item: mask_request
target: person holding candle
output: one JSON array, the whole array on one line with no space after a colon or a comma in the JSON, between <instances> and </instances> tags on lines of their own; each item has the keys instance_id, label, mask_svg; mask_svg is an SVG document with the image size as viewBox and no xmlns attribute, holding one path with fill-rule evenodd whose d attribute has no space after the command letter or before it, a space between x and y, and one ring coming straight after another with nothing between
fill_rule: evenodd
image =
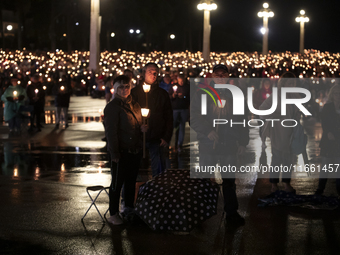
<instances>
[{"instance_id":1,"label":"person holding candle","mask_svg":"<svg viewBox=\"0 0 340 255\"><path fill-rule=\"evenodd\" d=\"M27 98L25 89L18 85L18 80L16 76L12 76L10 80L11 81L11 85L6 89L1 97L1 101L5 102L4 113L4 118L5 122L8 122L9 126L10 135L19 134L20 134L21 130L21 115L20 111L21 111L24 104L24 100Z\"/></svg>"},{"instance_id":2,"label":"person holding candle","mask_svg":"<svg viewBox=\"0 0 340 255\"><path fill-rule=\"evenodd\" d=\"M55 128L58 129L61 121L61 114L63 111L64 120L66 129L69 125L68 124L68 110L70 101L70 97L72 93L72 89L71 85L67 82L66 75L63 75L60 82L55 84L53 88L53 92L55 96L56 115L56 124Z\"/></svg>"},{"instance_id":3,"label":"person holding candle","mask_svg":"<svg viewBox=\"0 0 340 255\"><path fill-rule=\"evenodd\" d=\"M143 69L143 73L144 81L139 85L132 89L131 94L135 101L139 103L141 107L150 109L148 121L148 131L146 134L146 146L148 150L151 161L152 176L155 176L165 171L165 163L164 148L169 146L173 130L173 113L169 94L164 89L160 88L157 80L159 72L158 64L152 63L147 63ZM146 93L143 89L143 84L150 85L150 91Z\"/></svg>"},{"instance_id":4,"label":"person holding candle","mask_svg":"<svg viewBox=\"0 0 340 255\"><path fill-rule=\"evenodd\" d=\"M38 132L40 132L42 127L41 123L41 112L42 114L44 110L45 100L45 92L42 85L39 81L39 76L40 75L36 74L31 78L31 84L26 88L26 92L29 100L29 105L33 106L33 110L31 114L31 126L29 130L29 131L33 131L33 128L36 127ZM34 126L34 119L36 122L36 126Z\"/></svg>"},{"instance_id":5,"label":"person holding candle","mask_svg":"<svg viewBox=\"0 0 340 255\"><path fill-rule=\"evenodd\" d=\"M135 192L135 185L140 163L142 150L142 132L147 132L147 126L142 124L142 115L140 105L130 96L131 88L131 80L126 76L122 75L116 78L114 85L114 99L107 104L104 110L105 133L107 140L107 146L111 160L111 174L112 178L109 193L110 202L109 203L110 216L107 220L114 225L121 225L123 222L119 214L119 200L122 186L124 190L124 215L128 216L133 212Z\"/></svg>"},{"instance_id":6,"label":"person holding candle","mask_svg":"<svg viewBox=\"0 0 340 255\"><path fill-rule=\"evenodd\" d=\"M177 79L178 84L171 87L169 91L170 96L173 110L173 120L175 129L178 129L178 134L176 130L176 140L175 149L181 152L184 139L185 129L185 124L188 120L189 116L190 92L190 86L186 82L184 75L179 75Z\"/></svg>"},{"instance_id":7,"label":"person holding candle","mask_svg":"<svg viewBox=\"0 0 340 255\"><path fill-rule=\"evenodd\" d=\"M236 167L237 163L237 157L245 152L245 148L249 141L249 131L247 126L239 125L225 125L217 130L212 124L214 119L226 119L230 123L231 120L236 123L240 123L245 119L245 115L233 115L233 99L229 90L225 89L218 89L217 92L222 100L216 105L208 95L207 100L207 115L201 115L201 101L202 95L207 93L202 90L197 91L190 105L190 127L197 133L197 137L199 144L199 167L215 166L219 161L220 167ZM245 224L245 220L238 212L238 200L236 195L235 172L227 172L221 172L224 204L224 210L226 214L226 219L227 225L237 227ZM207 80L208 84L201 84L205 90L210 90L216 84L228 84L228 80L229 74L227 66L219 64L213 67L212 80ZM203 173L198 177L210 178L214 179L216 176Z\"/></svg>"}]
</instances>

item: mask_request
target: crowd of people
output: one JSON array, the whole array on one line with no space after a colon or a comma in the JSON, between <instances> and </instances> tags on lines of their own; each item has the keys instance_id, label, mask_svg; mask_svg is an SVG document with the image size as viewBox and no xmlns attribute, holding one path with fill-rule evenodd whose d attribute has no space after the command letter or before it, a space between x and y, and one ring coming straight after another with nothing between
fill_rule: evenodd
<instances>
[{"instance_id":1,"label":"crowd of people","mask_svg":"<svg viewBox=\"0 0 340 255\"><path fill-rule=\"evenodd\" d=\"M124 204L123 216L133 213L135 184L143 150L143 136L151 163L152 177L157 176L165 171L164 150L168 148L175 127L176 137L175 150L180 153L183 146L186 124L190 119L190 126L198 135L200 165L229 164L236 165L237 155L242 155L249 141L249 131L247 127L230 127L217 130L211 124L214 118L230 120L233 116L233 100L227 92L220 94L226 102L226 107L221 109L211 101L208 105L206 115L201 115L201 90L191 99L189 79L199 77L212 79L212 84L232 84L245 91L251 88L254 107L258 109L270 108L273 86L277 87L279 91L284 87L295 87L296 83L288 82L284 78L299 78L301 86L310 90L313 97L306 107L318 115L322 123L323 133L321 145L322 162L326 165L330 162L340 162L340 119L339 115L340 89L336 79L339 75L338 64L339 54L322 53L312 50L303 56L289 52L264 56L254 53L211 53L211 63L204 63L199 53L186 52L169 54L158 52L143 54L121 51L114 53L105 52L101 54L101 72L95 73L86 69L89 60L86 52L75 52L70 55L62 52L31 54L18 51L14 53L0 52L1 78L2 93L1 100L5 102L4 115L5 121L9 123L10 132L19 132L21 112L30 111L31 127L41 131L40 115L43 111L45 94L55 95L56 110L56 129L60 126L61 114L63 110L67 128L67 112L71 94L79 95L102 94L106 98L107 104L104 113L105 136L110 157L112 181L110 189L110 217L108 221L115 225L121 225L123 221L118 211L121 191ZM293 164L289 141L294 129L281 127L274 124L269 131L260 130L261 137L270 136L274 166ZM238 213L238 204L236 194L235 175L222 176L222 182L227 223L244 225L244 219ZM295 105L288 105L289 118L299 121L301 113ZM291 193L297 192L290 184L290 172L282 176L285 191ZM270 174L271 192L278 190L279 174ZM326 184L326 176L320 176L319 187L315 194L322 194ZM148 117L142 115L142 108L149 109ZM281 119L276 110L271 117ZM245 112L244 118L252 118L249 112ZM340 185L337 181L337 189L340 196ZM142 85L150 85L147 90ZM237 118L243 119L239 114Z\"/></svg>"}]
</instances>

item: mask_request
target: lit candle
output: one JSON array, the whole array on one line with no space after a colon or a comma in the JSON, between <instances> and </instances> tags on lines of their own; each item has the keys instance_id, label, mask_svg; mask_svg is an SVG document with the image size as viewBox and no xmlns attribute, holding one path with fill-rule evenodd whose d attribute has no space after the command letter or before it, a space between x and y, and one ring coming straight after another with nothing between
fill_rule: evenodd
<instances>
[{"instance_id":1,"label":"lit candle","mask_svg":"<svg viewBox=\"0 0 340 255\"><path fill-rule=\"evenodd\" d=\"M111 94L115 93L114 92L114 88L113 88L110 90Z\"/></svg>"},{"instance_id":2,"label":"lit candle","mask_svg":"<svg viewBox=\"0 0 340 255\"><path fill-rule=\"evenodd\" d=\"M149 113L149 109L145 108L141 108L142 117L147 117Z\"/></svg>"},{"instance_id":3,"label":"lit candle","mask_svg":"<svg viewBox=\"0 0 340 255\"><path fill-rule=\"evenodd\" d=\"M149 109L145 108L141 108L141 112L143 119L143 124L146 124L146 119L144 119L148 116L149 112ZM144 131L143 134L143 158L147 157L146 156L146 152L145 154L146 148L145 150L146 139L146 135Z\"/></svg>"},{"instance_id":4,"label":"lit candle","mask_svg":"<svg viewBox=\"0 0 340 255\"><path fill-rule=\"evenodd\" d=\"M222 102L218 101L218 107L220 108L224 108L225 104L226 104L226 100L221 99L223 100L220 101ZM221 103L222 103L222 104L221 105Z\"/></svg>"},{"instance_id":5,"label":"lit candle","mask_svg":"<svg viewBox=\"0 0 340 255\"><path fill-rule=\"evenodd\" d=\"M35 94L37 95L39 91L38 89L35 89Z\"/></svg>"},{"instance_id":6,"label":"lit candle","mask_svg":"<svg viewBox=\"0 0 340 255\"><path fill-rule=\"evenodd\" d=\"M268 92L266 95L266 97L267 99L270 95Z\"/></svg>"},{"instance_id":7,"label":"lit candle","mask_svg":"<svg viewBox=\"0 0 340 255\"><path fill-rule=\"evenodd\" d=\"M60 87L61 91L62 91L66 88L63 86Z\"/></svg>"},{"instance_id":8,"label":"lit candle","mask_svg":"<svg viewBox=\"0 0 340 255\"><path fill-rule=\"evenodd\" d=\"M143 85L143 89L145 93L148 93L150 90L151 89L151 85L144 83Z\"/></svg>"},{"instance_id":9,"label":"lit candle","mask_svg":"<svg viewBox=\"0 0 340 255\"><path fill-rule=\"evenodd\" d=\"M178 87L176 86L177 85L173 86L173 89L176 94L176 92Z\"/></svg>"},{"instance_id":10,"label":"lit candle","mask_svg":"<svg viewBox=\"0 0 340 255\"><path fill-rule=\"evenodd\" d=\"M13 97L16 97L17 95L17 91L13 91Z\"/></svg>"}]
</instances>

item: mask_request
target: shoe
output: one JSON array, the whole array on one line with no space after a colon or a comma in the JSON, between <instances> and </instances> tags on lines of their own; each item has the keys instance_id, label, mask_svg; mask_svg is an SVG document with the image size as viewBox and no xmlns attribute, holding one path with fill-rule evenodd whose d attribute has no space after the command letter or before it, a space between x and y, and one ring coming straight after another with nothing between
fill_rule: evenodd
<instances>
[{"instance_id":1,"label":"shoe","mask_svg":"<svg viewBox=\"0 0 340 255\"><path fill-rule=\"evenodd\" d=\"M226 221L227 225L238 227L239 226L243 226L245 225L245 221L243 217L241 216L236 212L236 213L229 215L226 216Z\"/></svg>"},{"instance_id":2,"label":"shoe","mask_svg":"<svg viewBox=\"0 0 340 255\"><path fill-rule=\"evenodd\" d=\"M123 222L119 214L120 213L116 213L116 214L111 216L106 220L113 225L122 225L123 223Z\"/></svg>"},{"instance_id":3,"label":"shoe","mask_svg":"<svg viewBox=\"0 0 340 255\"><path fill-rule=\"evenodd\" d=\"M59 124L56 124L55 129L59 129Z\"/></svg>"}]
</instances>

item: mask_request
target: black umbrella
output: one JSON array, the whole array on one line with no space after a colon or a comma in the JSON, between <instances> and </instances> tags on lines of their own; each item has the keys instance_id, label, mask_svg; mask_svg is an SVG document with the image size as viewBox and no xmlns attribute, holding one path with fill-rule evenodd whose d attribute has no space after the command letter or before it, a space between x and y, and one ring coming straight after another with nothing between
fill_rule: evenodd
<instances>
[{"instance_id":1,"label":"black umbrella","mask_svg":"<svg viewBox=\"0 0 340 255\"><path fill-rule=\"evenodd\" d=\"M146 183L140 187L135 208L136 213L148 226L154 230L167 230L188 232L196 226L217 213L217 207L219 188L217 184L212 182L208 179L190 179L190 170L168 170L159 175L153 180Z\"/></svg>"}]
</instances>

